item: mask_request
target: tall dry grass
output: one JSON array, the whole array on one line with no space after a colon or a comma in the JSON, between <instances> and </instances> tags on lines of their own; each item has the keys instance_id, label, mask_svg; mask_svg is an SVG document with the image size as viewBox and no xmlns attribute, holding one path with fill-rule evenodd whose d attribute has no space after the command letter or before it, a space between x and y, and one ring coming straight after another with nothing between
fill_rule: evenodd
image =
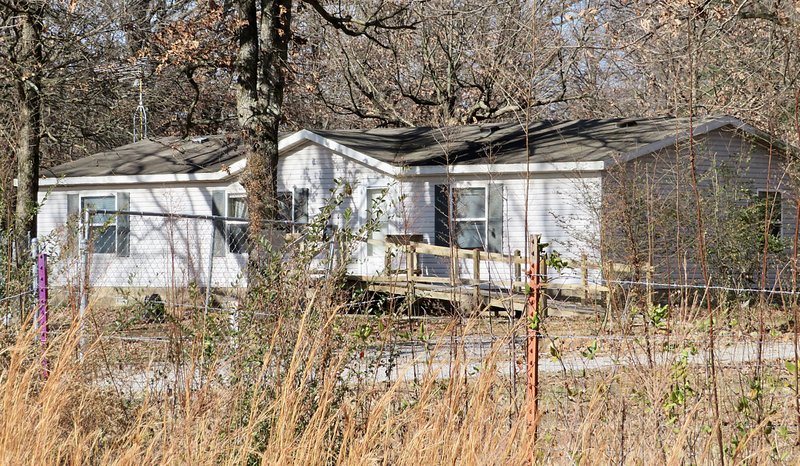
<instances>
[{"instance_id":1,"label":"tall dry grass","mask_svg":"<svg viewBox=\"0 0 800 466\"><path fill-rule=\"evenodd\" d=\"M488 358L486 368L476 379L466 379L458 360L453 367L453 378L441 379L432 372L415 384L402 381L366 383L346 374L351 353L331 350L340 344L331 337L336 314L312 324L313 299L298 320L277 319L254 378L235 373L237 364L219 360L209 365L209 380L201 385L188 376L179 391L171 394L118 390L126 378L117 371L115 387L106 383L111 374L102 372L101 353L110 351L99 340L87 351L81 364L76 358L78 322L50 344L46 353L51 371L45 379L40 361L43 353L30 333L22 333L5 351L0 390L2 394L0 454L1 464L419 464L517 464L525 460L528 445L524 420L511 414L505 384L491 367L496 356ZM294 341L279 340L289 327ZM186 361L186 365L197 367L199 361Z\"/></svg>"},{"instance_id":2,"label":"tall dry grass","mask_svg":"<svg viewBox=\"0 0 800 466\"><path fill-rule=\"evenodd\" d=\"M542 376L542 414L536 446L524 418L524 386L513 387L501 368L507 366L505 341L501 338L477 369L465 361L462 352L442 349L449 359L447 374L428 357L430 363L417 380L403 376L387 381L357 373L372 370L360 361L359 346L343 322L348 321L322 292L311 297L298 315L282 314L252 323L258 339L221 337L213 360L201 358L199 336L184 345L180 358L160 366L155 357L146 363L121 367L108 356L119 349L107 340L95 339L80 362L77 358L78 322L74 322L53 340L44 354L49 361L49 376L43 377L42 350L30 332L20 334L2 353L0 464L313 464L360 465L391 464L526 464L533 448L537 464L719 464L713 441L707 377L704 366L688 366L678 375L674 362L620 366L586 373L547 373ZM742 378L743 369L723 370L720 376L727 464L791 464L799 458L793 440L797 432L782 366L778 362L769 372L779 381L761 402L770 406L761 424L741 408L742 397L756 398ZM134 378L179 365L183 373L157 388L134 383ZM680 387L689 387L680 403L668 404Z\"/></svg>"}]
</instances>

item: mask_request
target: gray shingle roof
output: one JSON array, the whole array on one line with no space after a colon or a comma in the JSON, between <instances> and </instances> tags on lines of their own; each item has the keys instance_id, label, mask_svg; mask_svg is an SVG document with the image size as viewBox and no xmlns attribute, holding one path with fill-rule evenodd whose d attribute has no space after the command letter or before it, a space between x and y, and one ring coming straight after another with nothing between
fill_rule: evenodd
<instances>
[{"instance_id":1,"label":"gray shingle roof","mask_svg":"<svg viewBox=\"0 0 800 466\"><path fill-rule=\"evenodd\" d=\"M107 151L98 153L48 169L42 170L42 174L47 177L70 177L162 174L186 174L215 172L241 158L242 154L238 139L223 135L213 135L195 139L203 142L193 142L193 138L183 139L176 137L166 137L154 139L148 139L126 145Z\"/></svg>"},{"instance_id":2,"label":"gray shingle roof","mask_svg":"<svg viewBox=\"0 0 800 466\"><path fill-rule=\"evenodd\" d=\"M391 164L417 166L421 165L506 163L523 163L528 162L524 127L517 123L501 123L492 125L474 125L439 128L415 128L315 131L319 135L336 141L346 146ZM664 117L645 119L606 119L538 122L529 126L527 145L530 149L531 162L547 163L560 162L582 162L608 160L616 154L629 153L649 144L663 140L688 129L688 119ZM711 120L711 118L694 120L695 126Z\"/></svg>"},{"instance_id":3,"label":"gray shingle roof","mask_svg":"<svg viewBox=\"0 0 800 466\"><path fill-rule=\"evenodd\" d=\"M360 130L310 130L319 135L387 163L399 166L440 165L444 164L523 163L527 161L525 130L517 123L488 124L438 128L427 127ZM629 153L649 144L674 136L688 128L688 119L664 117L644 119L606 119L536 122L529 127L527 144L531 154L530 162L580 162L609 160L617 154ZM237 137L221 135L204 137L204 142L168 137L142 141L99 153L43 171L44 176L55 177L209 173L218 171L242 158L243 154ZM705 123L715 118L695 119L695 126Z\"/></svg>"}]
</instances>

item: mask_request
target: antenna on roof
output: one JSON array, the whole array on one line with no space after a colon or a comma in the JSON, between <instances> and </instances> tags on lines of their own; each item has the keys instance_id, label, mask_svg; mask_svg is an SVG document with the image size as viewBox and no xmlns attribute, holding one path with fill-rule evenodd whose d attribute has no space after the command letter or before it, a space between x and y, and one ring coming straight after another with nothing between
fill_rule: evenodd
<instances>
[{"instance_id":1,"label":"antenna on roof","mask_svg":"<svg viewBox=\"0 0 800 466\"><path fill-rule=\"evenodd\" d=\"M144 72L140 67L140 75L137 80L139 88L139 102L133 114L133 142L137 142L139 140L148 138L147 129L147 111L143 101L143 88Z\"/></svg>"}]
</instances>

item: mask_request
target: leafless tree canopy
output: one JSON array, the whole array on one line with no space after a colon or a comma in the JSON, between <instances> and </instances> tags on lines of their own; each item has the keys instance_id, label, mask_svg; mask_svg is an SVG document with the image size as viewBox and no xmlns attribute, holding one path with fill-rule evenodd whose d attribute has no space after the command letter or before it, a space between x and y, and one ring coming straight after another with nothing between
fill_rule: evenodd
<instances>
[{"instance_id":1,"label":"leafless tree canopy","mask_svg":"<svg viewBox=\"0 0 800 466\"><path fill-rule=\"evenodd\" d=\"M285 16L285 54L272 63L280 70L282 93L274 119L279 128L445 125L501 120L704 114L731 114L769 130L792 144L797 142L800 12L795 3L777 0L760 0L731 3L660 1L569 2L500 0L362 1L352 4L308 0L275 4L274 13ZM161 0L103 0L97 1L1 0L0 7L0 145L6 167L2 184L10 192L10 180L31 163L17 166L19 156L45 167L132 141L134 115L141 93L148 117L149 136L237 131L242 125L242 77L242 15L254 7L258 60L269 56L268 29L281 29L270 9L252 2ZM264 94L273 89L267 68L253 68L255 90ZM11 205L6 201L4 221L9 219Z\"/></svg>"}]
</instances>

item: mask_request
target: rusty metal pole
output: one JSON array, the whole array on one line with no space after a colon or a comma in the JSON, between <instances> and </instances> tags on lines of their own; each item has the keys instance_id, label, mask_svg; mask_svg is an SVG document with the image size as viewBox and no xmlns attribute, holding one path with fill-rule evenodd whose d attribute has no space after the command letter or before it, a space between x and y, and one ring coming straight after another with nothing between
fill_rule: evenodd
<instances>
[{"instance_id":1,"label":"rusty metal pole","mask_svg":"<svg viewBox=\"0 0 800 466\"><path fill-rule=\"evenodd\" d=\"M527 381L526 402L527 406L526 413L527 424L532 436L531 446L535 446L538 421L538 383L539 375L538 371L539 335L540 274L540 255L539 251L540 235L531 235L531 260L529 272L529 292L527 305ZM529 461L533 464L535 448L531 448Z\"/></svg>"}]
</instances>

